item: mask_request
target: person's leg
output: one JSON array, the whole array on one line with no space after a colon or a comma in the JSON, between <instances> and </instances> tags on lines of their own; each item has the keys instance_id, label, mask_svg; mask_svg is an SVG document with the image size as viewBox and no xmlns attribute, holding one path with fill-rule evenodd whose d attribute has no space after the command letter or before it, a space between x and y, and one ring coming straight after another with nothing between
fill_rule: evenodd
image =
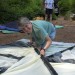
<instances>
[{"instance_id":1,"label":"person's leg","mask_svg":"<svg viewBox=\"0 0 75 75\"><path fill-rule=\"evenodd\" d=\"M48 17L46 13L45 15L45 20L47 20L47 16Z\"/></svg>"},{"instance_id":2,"label":"person's leg","mask_svg":"<svg viewBox=\"0 0 75 75\"><path fill-rule=\"evenodd\" d=\"M45 20L48 21L49 15L49 9L46 8L45 15Z\"/></svg>"},{"instance_id":3,"label":"person's leg","mask_svg":"<svg viewBox=\"0 0 75 75\"><path fill-rule=\"evenodd\" d=\"M50 18L49 19L51 23L52 21L52 14L50 14Z\"/></svg>"},{"instance_id":4,"label":"person's leg","mask_svg":"<svg viewBox=\"0 0 75 75\"><path fill-rule=\"evenodd\" d=\"M49 14L50 18L49 16L49 21L52 22L52 17L53 9L49 9Z\"/></svg>"}]
</instances>

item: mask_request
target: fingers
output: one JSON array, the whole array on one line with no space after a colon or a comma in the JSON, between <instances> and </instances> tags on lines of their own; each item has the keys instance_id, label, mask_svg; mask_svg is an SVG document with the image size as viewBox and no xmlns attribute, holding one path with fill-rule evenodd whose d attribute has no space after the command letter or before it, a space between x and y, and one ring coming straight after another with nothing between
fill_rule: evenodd
<instances>
[{"instance_id":1,"label":"fingers","mask_svg":"<svg viewBox=\"0 0 75 75\"><path fill-rule=\"evenodd\" d=\"M43 49L41 50L40 51L40 55L45 55L45 51Z\"/></svg>"}]
</instances>

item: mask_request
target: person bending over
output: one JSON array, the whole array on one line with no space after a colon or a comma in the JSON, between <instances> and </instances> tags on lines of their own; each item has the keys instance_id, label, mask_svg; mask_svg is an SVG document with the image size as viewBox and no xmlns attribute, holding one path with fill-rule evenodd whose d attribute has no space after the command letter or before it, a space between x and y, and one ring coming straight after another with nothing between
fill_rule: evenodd
<instances>
[{"instance_id":1,"label":"person bending over","mask_svg":"<svg viewBox=\"0 0 75 75\"><path fill-rule=\"evenodd\" d=\"M45 55L45 51L49 48L52 42L52 41L55 37L56 32L55 28L53 24L47 21L43 20L37 20L31 21L26 17L21 17L20 19L19 17L18 24L18 25L21 31L22 30L26 35L26 33L31 35L32 42L35 43L34 45L39 51L41 55Z\"/></svg>"}]
</instances>

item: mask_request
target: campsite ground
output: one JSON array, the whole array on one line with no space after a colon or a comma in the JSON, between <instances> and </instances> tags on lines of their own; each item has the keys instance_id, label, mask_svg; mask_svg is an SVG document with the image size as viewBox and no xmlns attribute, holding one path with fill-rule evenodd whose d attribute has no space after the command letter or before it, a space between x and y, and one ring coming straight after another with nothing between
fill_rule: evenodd
<instances>
[{"instance_id":1,"label":"campsite ground","mask_svg":"<svg viewBox=\"0 0 75 75\"><path fill-rule=\"evenodd\" d=\"M69 20L65 20L63 19L65 18L61 17L57 19L59 20L55 21L58 22L55 24L64 26L64 28L58 29L57 28L57 32L56 36L55 41L66 42L70 42L75 43L75 21Z\"/></svg>"},{"instance_id":2,"label":"campsite ground","mask_svg":"<svg viewBox=\"0 0 75 75\"><path fill-rule=\"evenodd\" d=\"M55 22L56 25L60 25L64 26L64 28L58 29L57 30L56 37L54 41L56 41L60 42L58 41L63 42L68 42L75 43L75 21L69 20L65 20L63 19L65 18L61 17L59 18L55 21L53 23ZM16 33L18 34L14 33L16 34L4 34L0 33L0 43L1 45L10 43L20 39L24 37L26 35L22 33Z\"/></svg>"}]
</instances>

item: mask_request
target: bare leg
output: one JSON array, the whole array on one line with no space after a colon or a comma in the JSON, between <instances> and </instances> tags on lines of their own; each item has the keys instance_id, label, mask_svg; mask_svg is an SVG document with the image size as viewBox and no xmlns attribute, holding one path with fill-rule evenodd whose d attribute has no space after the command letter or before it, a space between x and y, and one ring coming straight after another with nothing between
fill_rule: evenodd
<instances>
[{"instance_id":1,"label":"bare leg","mask_svg":"<svg viewBox=\"0 0 75 75\"><path fill-rule=\"evenodd\" d=\"M45 15L45 20L47 20L47 16L48 17L46 13Z\"/></svg>"},{"instance_id":2,"label":"bare leg","mask_svg":"<svg viewBox=\"0 0 75 75\"><path fill-rule=\"evenodd\" d=\"M52 14L50 14L50 19L49 19L51 23L52 21Z\"/></svg>"}]
</instances>

